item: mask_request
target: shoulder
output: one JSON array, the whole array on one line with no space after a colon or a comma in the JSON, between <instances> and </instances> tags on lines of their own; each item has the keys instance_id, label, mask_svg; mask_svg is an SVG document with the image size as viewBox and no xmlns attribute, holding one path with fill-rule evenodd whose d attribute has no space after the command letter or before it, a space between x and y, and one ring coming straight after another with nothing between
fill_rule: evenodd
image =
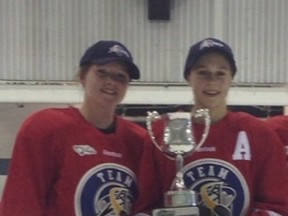
<instances>
[{"instance_id":1,"label":"shoulder","mask_svg":"<svg viewBox=\"0 0 288 216\"><path fill-rule=\"evenodd\" d=\"M245 131L249 136L255 140L266 142L269 140L273 140L277 139L276 135L273 131L265 122L265 120L259 118L246 113L241 112L238 112L234 113L229 113L229 125L230 127L235 129L235 131Z\"/></svg>"},{"instance_id":2,"label":"shoulder","mask_svg":"<svg viewBox=\"0 0 288 216\"><path fill-rule=\"evenodd\" d=\"M263 120L250 114L242 112L229 112L227 116L227 121L231 122L230 123L239 127L243 127L247 129L249 128L253 129L258 128L266 128L266 126Z\"/></svg>"},{"instance_id":3,"label":"shoulder","mask_svg":"<svg viewBox=\"0 0 288 216\"><path fill-rule=\"evenodd\" d=\"M275 127L287 127L288 130L288 116L282 115L278 115L276 116L275 116L267 118L265 122L270 126Z\"/></svg>"},{"instance_id":4,"label":"shoulder","mask_svg":"<svg viewBox=\"0 0 288 216\"><path fill-rule=\"evenodd\" d=\"M236 117L237 115L240 120L237 122L240 122L241 126L241 130L245 131L249 136L249 137L253 139L255 143L261 144L260 146L265 143L266 148L269 149L268 146L272 148L276 148L276 146L282 147L281 141L280 140L278 136L274 132L271 127L268 126L265 120L256 117L249 114L243 113L235 113Z\"/></svg>"},{"instance_id":5,"label":"shoulder","mask_svg":"<svg viewBox=\"0 0 288 216\"><path fill-rule=\"evenodd\" d=\"M123 117L118 117L118 127L122 129L124 129L124 131L130 135L134 135L136 136L143 137L147 135L147 132L145 128L136 122L131 120L122 118Z\"/></svg>"},{"instance_id":6,"label":"shoulder","mask_svg":"<svg viewBox=\"0 0 288 216\"><path fill-rule=\"evenodd\" d=\"M61 119L66 118L69 116L70 116L71 110L72 108L68 107L70 108L48 108L41 110L38 111L31 114L26 120L27 121L25 122L30 121L36 122L45 120L46 121L52 122L56 119L61 118Z\"/></svg>"},{"instance_id":7,"label":"shoulder","mask_svg":"<svg viewBox=\"0 0 288 216\"><path fill-rule=\"evenodd\" d=\"M68 108L49 108L37 111L38 112L33 113L25 119L21 127L21 130L40 130L43 132L48 129L54 128L58 128L70 122L71 122L75 121L75 117L72 117L76 115L76 109L71 107L66 107Z\"/></svg>"},{"instance_id":8,"label":"shoulder","mask_svg":"<svg viewBox=\"0 0 288 216\"><path fill-rule=\"evenodd\" d=\"M258 120L258 118L250 114L243 112L228 112L228 118L229 116L230 120L239 121L243 121L247 120L251 121Z\"/></svg>"},{"instance_id":9,"label":"shoulder","mask_svg":"<svg viewBox=\"0 0 288 216\"><path fill-rule=\"evenodd\" d=\"M284 145L288 145L288 116L281 115L283 116L277 116L268 118L265 122L267 125L269 127L278 135Z\"/></svg>"}]
</instances>

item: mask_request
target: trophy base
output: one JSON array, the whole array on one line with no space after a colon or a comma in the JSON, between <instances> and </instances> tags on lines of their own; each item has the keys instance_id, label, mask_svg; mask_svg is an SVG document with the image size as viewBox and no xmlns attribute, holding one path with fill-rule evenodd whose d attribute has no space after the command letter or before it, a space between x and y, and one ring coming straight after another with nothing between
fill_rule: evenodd
<instances>
[{"instance_id":1,"label":"trophy base","mask_svg":"<svg viewBox=\"0 0 288 216\"><path fill-rule=\"evenodd\" d=\"M174 207L168 208L154 209L152 213L152 216L199 216L199 211L198 207L192 206L188 206L184 207Z\"/></svg>"},{"instance_id":2,"label":"trophy base","mask_svg":"<svg viewBox=\"0 0 288 216\"><path fill-rule=\"evenodd\" d=\"M191 190L176 190L174 191L169 191L165 193L165 207L180 207L193 206L193 207L197 206L197 197L195 192Z\"/></svg>"},{"instance_id":3,"label":"trophy base","mask_svg":"<svg viewBox=\"0 0 288 216\"><path fill-rule=\"evenodd\" d=\"M154 209L152 213L152 216L199 216L199 209L197 206L197 197L195 192L191 190L176 190L174 191L169 191L165 193L165 207L163 208L158 209Z\"/></svg>"}]
</instances>

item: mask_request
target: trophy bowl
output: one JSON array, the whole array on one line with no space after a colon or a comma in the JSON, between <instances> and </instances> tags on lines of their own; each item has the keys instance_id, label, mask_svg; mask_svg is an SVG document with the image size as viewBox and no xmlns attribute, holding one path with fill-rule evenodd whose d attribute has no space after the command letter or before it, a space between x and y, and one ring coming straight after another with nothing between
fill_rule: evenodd
<instances>
[{"instance_id":1,"label":"trophy bowl","mask_svg":"<svg viewBox=\"0 0 288 216\"><path fill-rule=\"evenodd\" d=\"M168 113L161 115L156 111L148 112L147 114L146 122L147 130L153 143L159 150L165 154L165 156L176 161L175 190L167 191L164 195L164 209L157 209L153 211L153 215L166 215L165 212L171 215L171 211L174 211L173 215L199 215L199 211L197 205L197 197L195 192L186 188L185 185L182 171L184 158L196 151L203 145L209 133L211 121L208 109L198 109L195 113L179 112ZM199 118L203 118L205 126L200 140L197 144L193 133L192 119L196 119ZM152 123L159 120L163 121L164 125L163 131L163 135L157 143L152 126ZM188 214L184 213L186 212L191 212Z\"/></svg>"}]
</instances>

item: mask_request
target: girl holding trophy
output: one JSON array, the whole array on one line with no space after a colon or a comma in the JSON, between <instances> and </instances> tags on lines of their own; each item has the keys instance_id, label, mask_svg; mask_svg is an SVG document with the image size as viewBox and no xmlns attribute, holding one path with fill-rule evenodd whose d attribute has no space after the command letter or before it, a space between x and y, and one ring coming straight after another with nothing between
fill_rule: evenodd
<instances>
[{"instance_id":1,"label":"girl holding trophy","mask_svg":"<svg viewBox=\"0 0 288 216\"><path fill-rule=\"evenodd\" d=\"M231 48L225 42L212 38L207 38L195 44L191 47L185 64L184 77L191 88L194 96L194 105L191 111L192 115L199 109L208 109L211 121L210 129L205 143L194 151L184 155L182 174L186 188L197 193L197 204L201 216L251 216L288 215L288 171L282 144L275 134L260 120L248 114L240 112L230 112L227 107L226 98L237 69ZM155 147L156 170L158 169L161 192L163 194L174 189L177 182L175 175L175 162L169 156L169 150L164 154ZM191 130L182 130L182 137L192 137L197 145L201 139L204 128L204 119L191 117ZM172 136L172 128L166 129L162 121L153 123L150 129L155 136L156 143L166 142L168 137ZM161 203L163 207L164 199ZM169 141L167 145L169 149Z\"/></svg>"}]
</instances>

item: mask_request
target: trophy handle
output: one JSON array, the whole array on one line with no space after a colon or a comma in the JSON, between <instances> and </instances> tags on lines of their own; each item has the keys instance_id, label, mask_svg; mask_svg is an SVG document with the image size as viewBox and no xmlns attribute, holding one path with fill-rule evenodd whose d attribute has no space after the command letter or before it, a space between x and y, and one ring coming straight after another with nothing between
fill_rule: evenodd
<instances>
[{"instance_id":1,"label":"trophy handle","mask_svg":"<svg viewBox=\"0 0 288 216\"><path fill-rule=\"evenodd\" d=\"M204 117L204 121L205 127L203 132L202 135L200 142L198 143L193 151L193 152L198 150L204 143L206 140L210 130L211 120L209 113L209 110L207 109L200 109L196 110L195 114L192 114L192 116L196 118L203 117Z\"/></svg>"},{"instance_id":2,"label":"trophy handle","mask_svg":"<svg viewBox=\"0 0 288 216\"><path fill-rule=\"evenodd\" d=\"M148 111L147 114L148 114L147 117L146 125L148 133L149 134L152 141L155 146L161 151L163 151L160 147L156 141L155 136L152 129L152 122L154 122L156 120L160 120L162 118L160 114L156 111L151 111L153 112ZM171 158L172 160L172 157Z\"/></svg>"}]
</instances>

